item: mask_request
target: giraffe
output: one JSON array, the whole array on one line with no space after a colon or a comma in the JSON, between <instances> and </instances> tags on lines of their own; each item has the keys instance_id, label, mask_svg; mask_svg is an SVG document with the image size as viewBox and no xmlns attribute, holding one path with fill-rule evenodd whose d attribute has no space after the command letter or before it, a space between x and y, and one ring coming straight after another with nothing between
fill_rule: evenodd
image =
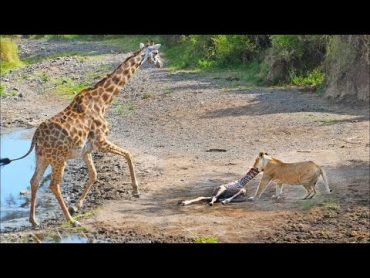
<instances>
[{"instance_id":1,"label":"giraffe","mask_svg":"<svg viewBox=\"0 0 370 278\"><path fill-rule=\"evenodd\" d=\"M92 152L97 151L114 154L125 158L128 164L134 196L139 197L140 193L130 152L115 145L107 139L108 130L108 124L105 118L106 109L112 101L114 97L118 95L124 86L141 65L146 62L159 68L163 65L158 50L161 45L152 43L144 45L140 42L140 49L128 57L110 74L90 88L84 89L77 94L69 105L61 112L41 123L35 131L29 151L22 157L15 159L1 159L1 166L28 156L35 147L36 159L36 169L30 181L31 187L31 204L29 220L34 227L39 225L35 217L36 195L39 184L46 168L50 165L52 169L50 188L57 200L67 221L74 226L80 226L79 222L72 217L82 206L86 196L97 179L97 174L92 157ZM61 194L60 188L67 160L82 158L88 169L88 179L80 196L75 206L67 207Z\"/></svg>"}]
</instances>

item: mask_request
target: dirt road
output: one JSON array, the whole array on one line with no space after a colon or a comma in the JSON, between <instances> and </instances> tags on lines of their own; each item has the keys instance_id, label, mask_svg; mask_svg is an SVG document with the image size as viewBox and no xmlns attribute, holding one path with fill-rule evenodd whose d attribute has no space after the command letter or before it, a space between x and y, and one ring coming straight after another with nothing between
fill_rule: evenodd
<instances>
[{"instance_id":1,"label":"dirt road","mask_svg":"<svg viewBox=\"0 0 370 278\"><path fill-rule=\"evenodd\" d=\"M279 88L248 88L226 76L221 79L184 72L172 72L167 69L142 68L133 78L113 104L106 117L111 124L110 139L132 153L142 193L139 199L131 197L130 179L126 162L112 155L94 154L98 177L98 181L89 195L82 213L93 212L90 216L80 220L87 229L87 236L110 238L110 242L190 242L195 239L216 238L218 242L370 242L369 226L369 109L367 104L334 103L310 92ZM123 53L111 53L96 43L95 48L97 54L82 60L75 57L52 58L1 77L7 87L16 87L17 96L1 98L2 128L35 127L43 120L63 109L71 101L53 93L55 79L72 77L79 82L97 82L100 76L93 76L94 72L108 74L127 55ZM275 189L271 184L258 201L211 207L204 203L183 207L176 204L180 200L209 194L215 186L234 180L244 174L261 149L288 163L312 159L326 170L333 193L328 196L321 181L317 186L320 194L312 200L301 200L305 193L303 186L284 187L284 198L278 201L271 199ZM62 189L69 203L76 201L88 176L81 160L69 162ZM32 231L30 227L23 230L3 233L2 242L16 241ZM39 49L37 40L21 42L28 55ZM43 230L52 230L60 226L63 220L61 213L56 219L44 224ZM247 195L254 194L261 175L247 185ZM42 42L46 49L58 49L57 42ZM214 148L227 150L224 152L206 152Z\"/></svg>"}]
</instances>

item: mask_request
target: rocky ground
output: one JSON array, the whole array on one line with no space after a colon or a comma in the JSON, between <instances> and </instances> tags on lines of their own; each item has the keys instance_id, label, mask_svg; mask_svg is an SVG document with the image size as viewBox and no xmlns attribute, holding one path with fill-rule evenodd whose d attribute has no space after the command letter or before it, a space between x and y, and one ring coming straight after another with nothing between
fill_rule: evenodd
<instances>
[{"instance_id":1,"label":"rocky ground","mask_svg":"<svg viewBox=\"0 0 370 278\"><path fill-rule=\"evenodd\" d=\"M91 240L113 242L191 242L195 239L213 237L219 242L369 242L369 107L362 103L334 103L314 93L285 88L262 88L248 87L231 76L219 77L144 67L133 77L113 104L107 116L111 126L110 139L132 153L142 193L140 199L132 198L130 180L126 162L112 155L95 154L94 159L98 173L98 180L91 191L79 216L83 226L83 233ZM34 128L44 120L61 110L69 103L70 98L58 92L62 84L93 84L113 70L127 55L97 42L64 42L37 40L21 40L20 45L21 58L39 58L38 63L19 69L0 78L10 96L1 98L1 125L3 129L22 127ZM275 187L270 185L259 201L211 207L205 204L197 204L187 207L177 206L179 200L210 194L213 187L236 179L244 173L261 149L284 161L314 160L326 170L333 193L327 195L320 181L317 187L321 193L312 200L301 200L304 195L304 187L292 186L284 188L284 198L278 201L271 199ZM54 233L57 228L62 232L72 231L65 225L61 212L53 218L43 221L41 229L35 231L29 226L1 233L1 242L33 242L32 234ZM78 199L86 179L86 168L80 160L68 162L62 190L67 203L72 204ZM260 180L260 175L247 186L247 195L253 194ZM78 56L59 56L55 53L77 51ZM52 58L41 60L43 56L51 54ZM223 149L223 152L213 152L209 149Z\"/></svg>"}]
</instances>

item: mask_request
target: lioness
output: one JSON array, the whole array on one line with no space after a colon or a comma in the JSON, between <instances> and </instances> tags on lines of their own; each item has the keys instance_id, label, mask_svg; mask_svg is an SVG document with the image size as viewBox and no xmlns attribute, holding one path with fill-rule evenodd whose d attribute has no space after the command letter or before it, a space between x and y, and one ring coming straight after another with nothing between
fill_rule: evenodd
<instances>
[{"instance_id":1,"label":"lioness","mask_svg":"<svg viewBox=\"0 0 370 278\"><path fill-rule=\"evenodd\" d=\"M254 196L249 198L249 200L254 200L259 198L270 181L276 181L276 195L272 196L277 199L281 196L283 189L283 184L287 184L291 185L295 184L304 186L308 194L302 199L312 198L316 193L315 186L320 176L322 176L327 192L330 193L331 191L328 184L326 175L323 169L312 161L292 163L285 163L277 159L270 156L264 152L260 152L255 161L253 168L259 169L257 170L261 172L263 171L263 175Z\"/></svg>"}]
</instances>

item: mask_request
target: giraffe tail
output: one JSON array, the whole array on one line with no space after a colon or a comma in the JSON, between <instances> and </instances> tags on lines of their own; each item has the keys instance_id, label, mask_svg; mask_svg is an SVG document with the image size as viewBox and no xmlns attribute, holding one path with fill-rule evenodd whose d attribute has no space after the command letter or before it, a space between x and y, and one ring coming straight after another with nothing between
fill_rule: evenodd
<instances>
[{"instance_id":1,"label":"giraffe tail","mask_svg":"<svg viewBox=\"0 0 370 278\"><path fill-rule=\"evenodd\" d=\"M32 151L35 145L35 141L33 137L33 139L31 145L27 153L21 157L15 159L3 158L0 159L0 167L9 164L13 161L19 160L24 158L29 155Z\"/></svg>"},{"instance_id":2,"label":"giraffe tail","mask_svg":"<svg viewBox=\"0 0 370 278\"><path fill-rule=\"evenodd\" d=\"M332 191L329 187L328 180L325 172L320 166L320 172L325 185L325 187L328 193L331 193Z\"/></svg>"},{"instance_id":3,"label":"giraffe tail","mask_svg":"<svg viewBox=\"0 0 370 278\"><path fill-rule=\"evenodd\" d=\"M0 166L3 166L8 164L12 161L8 158L3 158L5 159L0 159Z\"/></svg>"}]
</instances>

